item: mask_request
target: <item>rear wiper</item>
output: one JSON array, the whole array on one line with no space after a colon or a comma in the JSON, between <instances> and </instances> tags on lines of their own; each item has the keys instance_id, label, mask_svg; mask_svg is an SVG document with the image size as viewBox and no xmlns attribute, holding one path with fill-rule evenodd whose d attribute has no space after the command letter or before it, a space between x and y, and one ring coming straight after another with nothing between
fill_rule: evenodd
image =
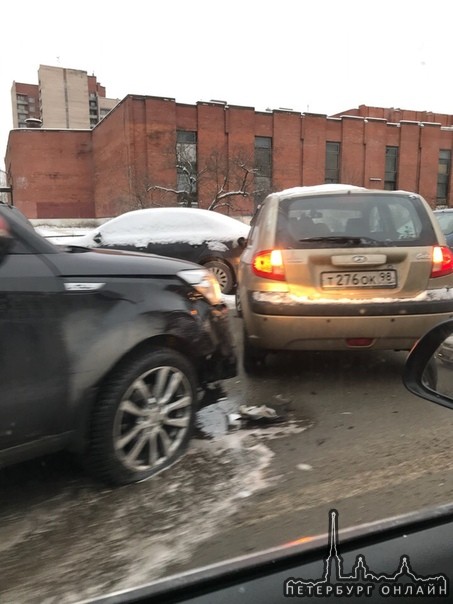
<instances>
[{"instance_id":1,"label":"rear wiper","mask_svg":"<svg viewBox=\"0 0 453 604\"><path fill-rule=\"evenodd\" d=\"M299 238L299 242L326 242L341 243L355 245L361 244L380 245L385 245L385 243L371 238L366 237L350 236L314 236L316 237L311 237L300 239Z\"/></svg>"}]
</instances>

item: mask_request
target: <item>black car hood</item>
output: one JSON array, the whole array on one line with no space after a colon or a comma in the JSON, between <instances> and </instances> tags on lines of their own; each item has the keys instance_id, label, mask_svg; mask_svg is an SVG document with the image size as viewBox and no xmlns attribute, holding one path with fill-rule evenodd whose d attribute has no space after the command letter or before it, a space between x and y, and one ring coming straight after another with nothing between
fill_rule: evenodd
<instances>
[{"instance_id":1,"label":"black car hood","mask_svg":"<svg viewBox=\"0 0 453 604\"><path fill-rule=\"evenodd\" d=\"M57 254L52 254L47 256L56 267L60 275L64 277L81 276L125 276L172 275L182 270L201 268L196 264L183 260L143 253L101 249L91 249L74 246L62 246Z\"/></svg>"}]
</instances>

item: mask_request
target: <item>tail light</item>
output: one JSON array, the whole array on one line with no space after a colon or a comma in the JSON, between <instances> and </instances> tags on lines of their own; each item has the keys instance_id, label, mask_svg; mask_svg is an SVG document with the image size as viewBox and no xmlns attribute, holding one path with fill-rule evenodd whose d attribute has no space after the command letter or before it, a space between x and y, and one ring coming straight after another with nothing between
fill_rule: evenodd
<instances>
[{"instance_id":1,"label":"tail light","mask_svg":"<svg viewBox=\"0 0 453 604\"><path fill-rule=\"evenodd\" d=\"M268 250L260 252L254 256L252 263L252 269L255 275L270 279L281 280L285 280L285 275L282 254L280 250L276 249L277 250Z\"/></svg>"},{"instance_id":2,"label":"tail light","mask_svg":"<svg viewBox=\"0 0 453 604\"><path fill-rule=\"evenodd\" d=\"M432 257L432 261L431 278L444 276L453 273L453 256L452 252L448 247L442 246L434 246L433 251Z\"/></svg>"}]
</instances>

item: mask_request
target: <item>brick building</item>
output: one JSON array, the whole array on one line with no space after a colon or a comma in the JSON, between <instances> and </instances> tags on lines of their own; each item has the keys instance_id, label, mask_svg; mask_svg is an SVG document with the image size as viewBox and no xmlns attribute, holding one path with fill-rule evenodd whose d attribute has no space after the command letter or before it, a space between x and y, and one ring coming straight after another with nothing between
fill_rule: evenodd
<instances>
[{"instance_id":1,"label":"brick building","mask_svg":"<svg viewBox=\"0 0 453 604\"><path fill-rule=\"evenodd\" d=\"M195 105L181 104L170 98L128 95L93 130L21 129L10 131L5 161L8 183L12 186L14 203L30 218L106 218L131 209L159 204L196 203L201 207L208 207L216 197L230 202L232 207L221 206L231 214L250 214L258 200L270 190L329 182L340 182L380 189L403 189L421 193L432 206L452 204L452 178L453 116L412 111L361 106L334 116L309 113L302 114L284 109L260 112L251 107L232 106L220 101L199 102Z\"/></svg>"}]
</instances>

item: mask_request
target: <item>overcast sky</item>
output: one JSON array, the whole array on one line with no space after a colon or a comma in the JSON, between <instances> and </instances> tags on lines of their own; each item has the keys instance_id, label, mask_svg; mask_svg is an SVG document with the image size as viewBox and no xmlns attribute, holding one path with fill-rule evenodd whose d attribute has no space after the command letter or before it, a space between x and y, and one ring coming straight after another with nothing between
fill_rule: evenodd
<instances>
[{"instance_id":1,"label":"overcast sky","mask_svg":"<svg viewBox=\"0 0 453 604\"><path fill-rule=\"evenodd\" d=\"M13 81L37 84L37 72L40 64L84 70L96 76L110 98L123 98L128 94L164 96L186 103L215 99L238 105L252 106L259 110L283 107L299 111L332 114L364 104L453 114L452 48L453 0L287 0L231 0L221 3L214 0L131 0L121 3L82 0L61 2L54 0L6 2L1 9L0 110L0 159L2 168L8 133L12 127L11 86Z\"/></svg>"}]
</instances>

